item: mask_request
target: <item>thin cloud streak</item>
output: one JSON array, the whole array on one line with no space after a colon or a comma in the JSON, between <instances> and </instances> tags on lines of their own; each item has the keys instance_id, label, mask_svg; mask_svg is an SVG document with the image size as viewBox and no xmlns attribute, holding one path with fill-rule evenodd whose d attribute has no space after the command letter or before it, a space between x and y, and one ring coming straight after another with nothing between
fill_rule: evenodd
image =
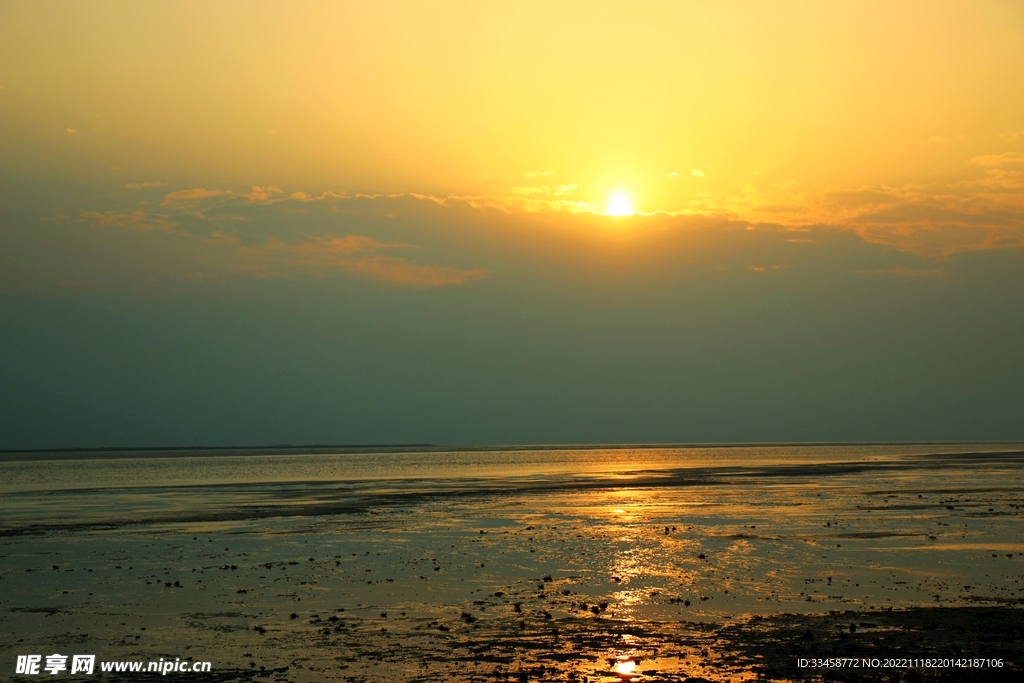
<instances>
[{"instance_id":1,"label":"thin cloud streak","mask_svg":"<svg viewBox=\"0 0 1024 683\"><path fill-rule=\"evenodd\" d=\"M146 232L157 231L170 233L174 231L177 224L166 215L154 215L139 211L123 212L109 211L105 212L87 211L80 215L80 220L89 221L100 227L116 227L135 232Z\"/></svg>"},{"instance_id":2,"label":"thin cloud streak","mask_svg":"<svg viewBox=\"0 0 1024 683\"><path fill-rule=\"evenodd\" d=\"M249 203L268 204L284 200L283 191L275 186L252 186L251 192L236 192L228 190L214 190L203 188L194 188L176 191L166 194L160 203L160 206L167 206L182 207L199 200L218 197L233 198L243 198Z\"/></svg>"},{"instance_id":3,"label":"thin cloud streak","mask_svg":"<svg viewBox=\"0 0 1024 683\"><path fill-rule=\"evenodd\" d=\"M348 235L339 238L316 240L300 243L288 243L275 240L258 247L242 247L240 251L245 272L262 277L287 277L296 273L306 277L327 277L339 270L358 276L395 285L419 288L427 288L469 283L486 275L485 269L462 269L440 266L422 265L408 259L375 253L382 250L414 248L406 244L389 244L361 235Z\"/></svg>"},{"instance_id":4,"label":"thin cloud streak","mask_svg":"<svg viewBox=\"0 0 1024 683\"><path fill-rule=\"evenodd\" d=\"M1013 164L1024 164L1024 152L1006 152L999 154L991 154L978 156L971 159L969 163L982 166L997 166Z\"/></svg>"}]
</instances>

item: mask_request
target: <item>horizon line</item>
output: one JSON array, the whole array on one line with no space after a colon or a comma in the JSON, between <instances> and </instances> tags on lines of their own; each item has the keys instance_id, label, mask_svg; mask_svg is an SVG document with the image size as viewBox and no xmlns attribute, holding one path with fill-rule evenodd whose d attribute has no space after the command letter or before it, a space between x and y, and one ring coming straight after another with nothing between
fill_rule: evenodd
<instances>
[{"instance_id":1,"label":"horizon line","mask_svg":"<svg viewBox=\"0 0 1024 683\"><path fill-rule=\"evenodd\" d=\"M999 439L995 440L873 440L753 441L638 442L565 442L494 444L438 444L422 442L390 443L341 443L329 444L319 443L297 444L284 443L263 445L201 445L179 446L108 446L88 447L84 446L43 448L0 448L0 454L39 453L97 453L182 451L283 450L316 449L422 449L459 451L464 450L499 450L504 449L525 450L529 449L546 450L565 448L589 449L610 448L678 448L767 446L868 446L875 445L1010 444L1024 443L1024 440Z\"/></svg>"}]
</instances>

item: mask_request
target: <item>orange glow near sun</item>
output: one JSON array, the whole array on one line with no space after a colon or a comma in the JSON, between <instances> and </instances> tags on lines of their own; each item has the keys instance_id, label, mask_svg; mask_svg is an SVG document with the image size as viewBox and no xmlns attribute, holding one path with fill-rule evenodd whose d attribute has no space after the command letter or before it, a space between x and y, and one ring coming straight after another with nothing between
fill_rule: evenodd
<instances>
[{"instance_id":1,"label":"orange glow near sun","mask_svg":"<svg viewBox=\"0 0 1024 683\"><path fill-rule=\"evenodd\" d=\"M622 191L617 191L611 195L606 210L606 215L613 216L629 216L633 215L634 211L632 204L627 194Z\"/></svg>"}]
</instances>

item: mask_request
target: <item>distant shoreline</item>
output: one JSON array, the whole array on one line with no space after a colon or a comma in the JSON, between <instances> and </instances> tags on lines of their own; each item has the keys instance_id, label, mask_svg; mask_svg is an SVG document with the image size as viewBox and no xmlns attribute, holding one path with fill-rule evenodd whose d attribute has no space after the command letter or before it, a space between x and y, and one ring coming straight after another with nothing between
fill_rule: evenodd
<instances>
[{"instance_id":1,"label":"distant shoreline","mask_svg":"<svg viewBox=\"0 0 1024 683\"><path fill-rule=\"evenodd\" d=\"M576 444L445 445L422 443L386 444L327 444L251 446L188 446L25 449L0 449L0 462L10 462L40 460L85 460L94 459L255 456L260 455L301 455L363 453L537 451L570 449L579 450L672 449L705 448L860 446L974 446L1024 445L1018 441L838 441L815 441L811 442L727 442Z\"/></svg>"}]
</instances>

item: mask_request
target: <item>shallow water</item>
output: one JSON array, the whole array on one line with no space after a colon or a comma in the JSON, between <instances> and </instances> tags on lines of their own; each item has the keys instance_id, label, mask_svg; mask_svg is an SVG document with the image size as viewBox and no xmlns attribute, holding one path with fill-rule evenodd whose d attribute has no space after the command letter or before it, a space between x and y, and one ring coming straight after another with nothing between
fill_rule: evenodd
<instances>
[{"instance_id":1,"label":"shallow water","mask_svg":"<svg viewBox=\"0 0 1024 683\"><path fill-rule=\"evenodd\" d=\"M614 676L614 657L644 657L660 670L706 676L750 674L751 667L723 672L709 663L707 628L750 623L755 615L871 613L884 608L1016 606L1023 597L1024 452L1019 445L565 449L371 454L228 455L2 462L2 621L5 652L0 665L12 671L15 654L69 645L112 659L132 656L209 658L222 672L241 668L282 680L444 680L483 673L465 663L482 661L479 652L456 668L447 650L481 641L480 652L512 649L485 672L492 677L525 671L543 651L552 656L544 677Z\"/></svg>"},{"instance_id":2,"label":"shallow water","mask_svg":"<svg viewBox=\"0 0 1024 683\"><path fill-rule=\"evenodd\" d=\"M157 451L116 454L107 457L34 454L0 460L0 492L5 498L0 531L76 525L166 521L184 516L197 520L287 513L291 509L300 514L333 502L340 512L376 497L394 502L405 496L604 486L619 486L623 481L645 480L660 485L685 485L695 482L722 484L721 476L731 473L750 479L786 473L813 477L812 470L800 471L800 467L829 466L828 474L840 472L843 464L858 467L921 469L922 456L1019 451L1020 445L943 445L797 446L759 446L660 448L539 449L370 453L261 454L206 452L196 456Z\"/></svg>"}]
</instances>

